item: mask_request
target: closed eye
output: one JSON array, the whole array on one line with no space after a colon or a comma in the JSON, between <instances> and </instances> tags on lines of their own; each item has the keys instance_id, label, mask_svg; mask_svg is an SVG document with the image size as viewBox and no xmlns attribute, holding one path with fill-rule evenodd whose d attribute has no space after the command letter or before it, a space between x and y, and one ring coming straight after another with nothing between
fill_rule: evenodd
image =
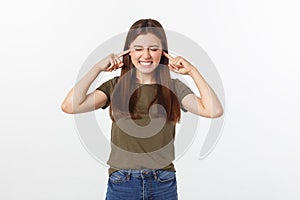
<instances>
[{"instance_id":1,"label":"closed eye","mask_svg":"<svg viewBox=\"0 0 300 200\"><path fill-rule=\"evenodd\" d=\"M133 50L138 51L142 51L142 48L136 48Z\"/></svg>"}]
</instances>

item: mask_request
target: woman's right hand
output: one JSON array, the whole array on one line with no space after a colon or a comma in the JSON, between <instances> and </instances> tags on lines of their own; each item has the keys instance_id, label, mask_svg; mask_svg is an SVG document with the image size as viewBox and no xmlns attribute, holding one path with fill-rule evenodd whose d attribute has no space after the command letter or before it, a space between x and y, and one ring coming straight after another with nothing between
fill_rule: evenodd
<instances>
[{"instance_id":1,"label":"woman's right hand","mask_svg":"<svg viewBox=\"0 0 300 200\"><path fill-rule=\"evenodd\" d=\"M99 90L94 91L89 94L87 92L90 86L97 77L100 71L112 71L117 69L123 66L125 64L119 59L123 56L130 52L130 50L126 50L117 55L112 54L106 57L97 63L95 65L86 75L81 78L69 92L63 102L61 106L62 110L66 113L73 114L87 112L97 109L105 105L106 101L107 101L107 97L105 93Z\"/></svg>"},{"instance_id":2,"label":"woman's right hand","mask_svg":"<svg viewBox=\"0 0 300 200\"><path fill-rule=\"evenodd\" d=\"M108 71L110 72L118 69L122 67L124 64L120 58L125 55L129 53L130 51L130 49L127 50L122 52L117 55L118 54L111 54L104 58L100 61L97 63L96 63L94 67L95 67L102 71Z\"/></svg>"}]
</instances>

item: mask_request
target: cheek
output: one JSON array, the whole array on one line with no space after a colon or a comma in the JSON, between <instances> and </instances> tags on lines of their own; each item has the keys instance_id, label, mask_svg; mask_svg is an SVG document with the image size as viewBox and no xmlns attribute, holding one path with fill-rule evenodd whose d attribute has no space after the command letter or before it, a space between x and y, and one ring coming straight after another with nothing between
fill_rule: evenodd
<instances>
[{"instance_id":1,"label":"cheek","mask_svg":"<svg viewBox=\"0 0 300 200\"><path fill-rule=\"evenodd\" d=\"M134 64L140 56L141 55L137 52L133 51L132 53L131 51L130 57L131 55L131 60Z\"/></svg>"},{"instance_id":2,"label":"cheek","mask_svg":"<svg viewBox=\"0 0 300 200\"><path fill-rule=\"evenodd\" d=\"M154 51L156 52L152 52L151 55L154 60L159 61L160 61L162 55L162 51Z\"/></svg>"},{"instance_id":3,"label":"cheek","mask_svg":"<svg viewBox=\"0 0 300 200\"><path fill-rule=\"evenodd\" d=\"M138 59L141 55L141 53L136 51L132 51L130 55L131 55L131 59L134 60Z\"/></svg>"}]
</instances>

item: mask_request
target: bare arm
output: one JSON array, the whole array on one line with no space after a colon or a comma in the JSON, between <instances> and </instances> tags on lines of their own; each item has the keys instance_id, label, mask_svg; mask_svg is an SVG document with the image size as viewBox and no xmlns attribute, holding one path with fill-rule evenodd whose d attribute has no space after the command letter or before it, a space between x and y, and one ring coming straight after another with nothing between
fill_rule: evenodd
<instances>
[{"instance_id":1,"label":"bare arm","mask_svg":"<svg viewBox=\"0 0 300 200\"><path fill-rule=\"evenodd\" d=\"M176 73L186 75L190 75L194 81L197 87L201 97L199 97L194 94L190 94L186 96L182 99L182 103L184 107L189 111L200 116L211 118L214 118L222 116L223 112L222 106L217 96L213 90L199 72L196 67L195 67L181 56L174 58L165 52L164 51L164 55L169 59L169 68Z\"/></svg>"},{"instance_id":2,"label":"bare arm","mask_svg":"<svg viewBox=\"0 0 300 200\"><path fill-rule=\"evenodd\" d=\"M191 94L184 97L182 101L183 106L189 111L195 114L206 117L210 118L214 118L222 116L223 112L223 109L221 104L219 100L214 91L205 80L200 73L195 67L189 74L191 76L195 83L197 87L201 97L196 96L195 94Z\"/></svg>"},{"instance_id":3,"label":"bare arm","mask_svg":"<svg viewBox=\"0 0 300 200\"><path fill-rule=\"evenodd\" d=\"M70 91L65 98L61 106L62 110L66 113L73 114L87 112L95 110L105 105L107 98L106 94L101 91L96 90L89 94L87 92L90 86L94 81L97 77L99 73L106 71L112 71L117 69L123 66L123 62L118 58L130 52L128 50L116 55L112 54L108 56L93 66L91 70L77 83L75 85Z\"/></svg>"},{"instance_id":4,"label":"bare arm","mask_svg":"<svg viewBox=\"0 0 300 200\"><path fill-rule=\"evenodd\" d=\"M90 86L96 78L101 71L96 67L94 66L70 91L69 92L63 102L61 107L64 112L69 114L73 114L91 111L99 108L103 106L105 103L107 99L106 95L101 91L97 90L87 95L87 92Z\"/></svg>"}]
</instances>

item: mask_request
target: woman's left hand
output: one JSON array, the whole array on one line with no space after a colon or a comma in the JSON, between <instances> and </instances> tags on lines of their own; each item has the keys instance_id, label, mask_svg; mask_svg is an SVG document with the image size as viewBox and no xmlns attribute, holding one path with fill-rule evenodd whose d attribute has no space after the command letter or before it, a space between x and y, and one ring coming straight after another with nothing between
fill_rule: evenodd
<instances>
[{"instance_id":1,"label":"woman's left hand","mask_svg":"<svg viewBox=\"0 0 300 200\"><path fill-rule=\"evenodd\" d=\"M193 65L184 58L180 56L175 57L175 58L171 56L167 53L163 51L163 55L169 59L169 63L168 66L170 70L176 73L178 73L184 75L191 75L192 71L196 69Z\"/></svg>"}]
</instances>

